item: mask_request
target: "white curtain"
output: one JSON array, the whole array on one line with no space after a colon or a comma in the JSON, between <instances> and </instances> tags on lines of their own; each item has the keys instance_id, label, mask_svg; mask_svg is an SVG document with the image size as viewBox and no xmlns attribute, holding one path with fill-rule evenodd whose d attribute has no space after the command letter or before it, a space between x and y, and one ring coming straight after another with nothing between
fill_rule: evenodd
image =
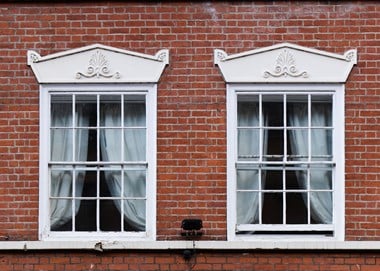
<instances>
[{"instance_id":1,"label":"white curtain","mask_svg":"<svg viewBox=\"0 0 380 271\"><path fill-rule=\"evenodd\" d=\"M310 192L310 210L312 218L319 223L327 224L332 223L332 196L330 192ZM314 156L323 156L331 153L331 141L329 132L325 129L311 129L311 154ZM290 129L290 143L293 155L300 155L294 159L300 160L308 154L308 134L305 129ZM295 104L290 108L292 108L291 112L288 116L289 124L294 127L308 127L308 109L307 104ZM329 170L311 170L310 182L312 189L331 190L331 179ZM322 104L316 105L313 106L313 111L311 117L311 122L314 127L324 127L329 126L328 121L331 116L331 108ZM306 172L297 171L297 180L302 189L307 189L307 177ZM307 205L307 197L304 197L305 204Z\"/></svg>"},{"instance_id":2,"label":"white curtain","mask_svg":"<svg viewBox=\"0 0 380 271\"><path fill-rule=\"evenodd\" d=\"M64 129L51 129L51 161L58 162L67 161L73 161L73 132L75 132L75 139L76 143L75 150L75 159L81 161L85 161L87 156L88 140L88 129L76 129L75 131L69 127L72 127L72 109L71 104L57 104L53 103L51 106L51 127L68 127ZM73 172L71 167L68 167L67 170L52 170L51 177L50 193L52 197L73 197ZM72 219L72 201L60 199L58 200L51 200L50 205L50 217L51 229L56 229ZM85 106L77 106L75 125L82 127L88 126L89 118ZM81 196L83 188L83 184L85 175L85 171L75 171L75 196ZM80 200L76 200L75 209L75 215L78 211L80 206Z\"/></svg>"},{"instance_id":3,"label":"white curtain","mask_svg":"<svg viewBox=\"0 0 380 271\"><path fill-rule=\"evenodd\" d=\"M102 129L100 134L101 150L103 161L121 161L121 144L124 144L124 160L128 162L135 161L145 161L145 130L139 129L125 129L124 134L124 138L121 138L121 128L115 128L113 129ZM128 197L145 197L146 184L145 175L145 170L127 170L124 174L124 195L121 195L122 187L122 179L120 171L105 171L105 176L108 187L112 196L117 197L123 196ZM124 218L131 227L137 230L145 230L146 213L145 200L139 199L134 200L125 200L122 202L119 200L113 200L120 213L124 208ZM145 127L145 107L138 104L127 104L125 109L124 122L128 127ZM120 105L115 105L109 104L102 107L104 127L120 127L121 121L121 110Z\"/></svg>"},{"instance_id":4,"label":"white curtain","mask_svg":"<svg viewBox=\"0 0 380 271\"><path fill-rule=\"evenodd\" d=\"M259 221L259 210L260 206L259 201L260 197L259 196L260 192L239 192L237 195L237 224L257 224ZM261 130L263 137L262 141L263 145L259 145L260 137L260 129L240 129L238 136L238 154L259 155L261 146L263 149L263 154L265 154L267 150L267 130ZM250 103L242 103L239 105L238 116L238 125L242 127L259 127L259 111L258 104ZM260 173L260 169L244 169L242 170L237 170L237 177L238 189L259 190ZM261 179L262 189L265 185L265 177L262 173L262 181ZM249 158L250 161L254 160L258 161L258 157L256 158Z\"/></svg>"}]
</instances>

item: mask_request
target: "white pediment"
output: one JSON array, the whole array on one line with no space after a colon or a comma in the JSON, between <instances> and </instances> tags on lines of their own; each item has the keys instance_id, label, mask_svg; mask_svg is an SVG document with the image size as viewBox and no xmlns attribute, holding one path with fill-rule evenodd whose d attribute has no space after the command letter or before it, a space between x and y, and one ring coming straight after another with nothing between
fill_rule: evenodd
<instances>
[{"instance_id":1,"label":"white pediment","mask_svg":"<svg viewBox=\"0 0 380 271\"><path fill-rule=\"evenodd\" d=\"M214 52L214 63L218 65L224 78L227 83L310 83L345 83L352 68L357 62L357 53L356 49L350 50L342 55L327 52L300 46L288 43L283 43L272 46L232 55L228 55L222 50L216 49Z\"/></svg>"},{"instance_id":2,"label":"white pediment","mask_svg":"<svg viewBox=\"0 0 380 271\"><path fill-rule=\"evenodd\" d=\"M98 44L87 46L62 52L45 56L40 56L36 51L28 51L28 65L30 65L39 83L157 83L165 67L169 61L169 53L166 49L158 51L154 56L119 49Z\"/></svg>"}]
</instances>

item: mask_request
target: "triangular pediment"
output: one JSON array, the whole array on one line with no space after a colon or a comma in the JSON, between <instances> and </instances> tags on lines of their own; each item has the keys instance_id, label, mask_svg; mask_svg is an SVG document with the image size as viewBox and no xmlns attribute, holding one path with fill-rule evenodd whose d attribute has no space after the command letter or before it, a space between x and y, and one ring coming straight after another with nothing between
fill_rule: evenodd
<instances>
[{"instance_id":1,"label":"triangular pediment","mask_svg":"<svg viewBox=\"0 0 380 271\"><path fill-rule=\"evenodd\" d=\"M110 83L114 82L119 83L157 83L165 67L169 61L169 54L168 50L160 50L154 56L120 49L99 44L95 44L88 46L66 51L45 56L40 56L36 51L28 51L28 65L30 65L39 83Z\"/></svg>"},{"instance_id":2,"label":"triangular pediment","mask_svg":"<svg viewBox=\"0 0 380 271\"><path fill-rule=\"evenodd\" d=\"M346 81L353 66L357 61L357 50L350 50L342 55L304 47L289 43L284 43L272 46L249 51L233 55L229 55L222 50L217 49L214 53L214 63L219 66L226 82L231 83L292 83L296 82L303 83L342 83Z\"/></svg>"}]
</instances>

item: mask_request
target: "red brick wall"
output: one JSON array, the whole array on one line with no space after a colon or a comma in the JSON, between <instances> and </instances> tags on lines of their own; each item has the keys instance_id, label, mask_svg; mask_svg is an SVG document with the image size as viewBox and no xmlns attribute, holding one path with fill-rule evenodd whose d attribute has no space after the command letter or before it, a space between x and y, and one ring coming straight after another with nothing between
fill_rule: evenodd
<instances>
[{"instance_id":1,"label":"red brick wall","mask_svg":"<svg viewBox=\"0 0 380 271\"><path fill-rule=\"evenodd\" d=\"M86 270L90 271L163 270L180 271L184 270L205 271L237 270L242 271L267 271L271 270L282 271L379 271L380 257L378 253L363 253L341 252L330 253L316 252L311 253L298 251L281 253L268 251L260 252L226 252L222 253L202 252L196 252L196 256L188 261L183 259L182 251L154 252L130 252L106 252L102 253L84 252L48 252L0 253L0 267L2 271L57 271Z\"/></svg>"},{"instance_id":2,"label":"red brick wall","mask_svg":"<svg viewBox=\"0 0 380 271\"><path fill-rule=\"evenodd\" d=\"M305 2L211 2L194 1L153 3L115 2L51 3L47 2L27 3L0 3L0 240L37 240L38 218L38 113L38 85L31 70L26 64L27 49L37 50L42 56L60 51L97 43L154 55L160 48L170 49L170 64L165 71L158 86L157 235L160 240L179 240L180 222L184 217L195 216L204 220L204 240L226 240L226 109L225 84L217 68L213 64L213 49L220 48L231 54L284 42L288 42L342 54L348 49L357 48L359 59L346 85L346 240L380 240L380 84L380 4L375 1L342 1L332 4L311 1ZM289 270L370 270L378 260L372 255L352 255L362 269L355 269L356 262L349 269L345 263L350 260L343 254L328 256L320 254L300 258L292 253L293 264L285 264ZM149 254L146 261L139 257L123 258L121 253L111 257L91 255L90 259L97 260L95 270L103 264L110 270L116 270L109 261L125 261L116 265L128 266L130 260L138 261L146 269L156 269L158 260L164 264L183 265L181 258L173 252L166 263L164 256ZM58 265L86 265L80 255L52 254L48 258L42 253L32 260L30 270L38 270L37 265L47 265L41 270L63 270ZM209 258L216 263L209 262L207 253L199 257L201 270L233 269L235 263L225 258L224 254ZM248 268L254 266L262 254L239 254L226 254ZM284 260L278 255L269 257L260 270L280 270ZM23 270L20 264L27 264L26 253L18 256L1 258L8 263L14 263L15 270ZM312 269L305 266L319 266L319 260L332 265L331 269ZM52 263L53 258L59 261L62 255L62 263Z\"/></svg>"}]
</instances>

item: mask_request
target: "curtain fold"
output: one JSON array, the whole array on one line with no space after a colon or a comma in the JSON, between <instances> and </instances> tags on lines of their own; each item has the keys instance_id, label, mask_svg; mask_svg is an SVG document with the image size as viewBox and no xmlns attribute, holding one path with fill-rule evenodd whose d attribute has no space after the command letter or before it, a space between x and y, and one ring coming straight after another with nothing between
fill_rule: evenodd
<instances>
[{"instance_id":1,"label":"curtain fold","mask_svg":"<svg viewBox=\"0 0 380 271\"><path fill-rule=\"evenodd\" d=\"M259 223L260 208L263 204L260 205L260 192L239 192L237 196L237 224L255 224ZM263 147L263 154L267 153L267 130L263 129L241 129L238 133L238 154L242 153L256 156L258 157L260 153L260 147ZM259 110L259 105L251 103L240 103L238 111L238 125L242 127L260 127ZM265 175L260 178L261 170L257 169L252 169L248 170L237 170L237 185L239 189L259 190L260 186L259 185L260 179L263 188L265 185ZM260 146L260 132L262 135L262 146ZM265 118L262 123L266 123Z\"/></svg>"},{"instance_id":2,"label":"curtain fold","mask_svg":"<svg viewBox=\"0 0 380 271\"><path fill-rule=\"evenodd\" d=\"M87 156L88 142L88 129L72 129L72 109L70 105L66 104L59 104L53 103L51 106L51 127L62 127L59 129L52 129L50 134L51 138L51 161L59 162L66 161L73 161L73 133L75 133L75 159L81 161L85 161ZM51 177L50 194L52 197L69 198L73 197L73 182L75 182L75 196L80 196L82 193L85 175L85 171L73 171L72 167L68 167L67 170L52 170ZM67 200L59 199L50 201L50 222L52 230L56 229L63 225L72 219L72 200ZM76 127L83 127L88 126L89 120L88 114L85 106L77 106L75 123ZM76 200L74 212L77 213L80 206L80 200ZM75 174L75 180L72 178Z\"/></svg>"},{"instance_id":3,"label":"curtain fold","mask_svg":"<svg viewBox=\"0 0 380 271\"><path fill-rule=\"evenodd\" d=\"M291 129L289 130L290 138L290 145L292 150L292 154L295 155L295 160L301 161L307 157L309 150L313 157L331 154L331 140L328 131L325 129L311 129L311 150L308 149L308 135L307 131L308 123L308 108L307 104L295 104L290 107L288 118L290 126L295 127L303 127L305 128ZM332 196L330 192L310 192L310 207L311 217L318 223L328 224L332 222ZM331 180L328 169L324 170L312 170L310 176L310 182L313 189L330 190L331 188ZM322 104L317 105L313 105L313 111L311 115L311 123L316 127L324 127L328 126L328 121L331 116L331 111L329 107ZM306 171L297 171L296 175L299 186L303 189L307 190L307 176ZM305 206L307 206L307 197L304 197Z\"/></svg>"},{"instance_id":4,"label":"curtain fold","mask_svg":"<svg viewBox=\"0 0 380 271\"><path fill-rule=\"evenodd\" d=\"M111 129L102 129L100 135L101 151L102 157L104 161L121 161L121 144L124 144L124 160L129 162L134 161L145 161L145 130L130 128L132 129L125 129L123 138L121 138L121 128L115 128ZM120 167L116 168L111 166L105 173L106 182L112 196L115 197L145 197L146 185L146 175L145 170L130 170L124 171L124 192L122 196L122 177L120 173ZM132 199L130 200L114 200L115 205L121 214L123 212L125 221L135 230L145 230L146 213L145 200L139 199ZM145 127L145 109L140 106L134 106L134 104L128 104L125 109L124 122L128 127ZM110 105L103 105L102 111L104 115L102 117L105 127L120 127L121 121L121 109L120 105Z\"/></svg>"}]
</instances>

